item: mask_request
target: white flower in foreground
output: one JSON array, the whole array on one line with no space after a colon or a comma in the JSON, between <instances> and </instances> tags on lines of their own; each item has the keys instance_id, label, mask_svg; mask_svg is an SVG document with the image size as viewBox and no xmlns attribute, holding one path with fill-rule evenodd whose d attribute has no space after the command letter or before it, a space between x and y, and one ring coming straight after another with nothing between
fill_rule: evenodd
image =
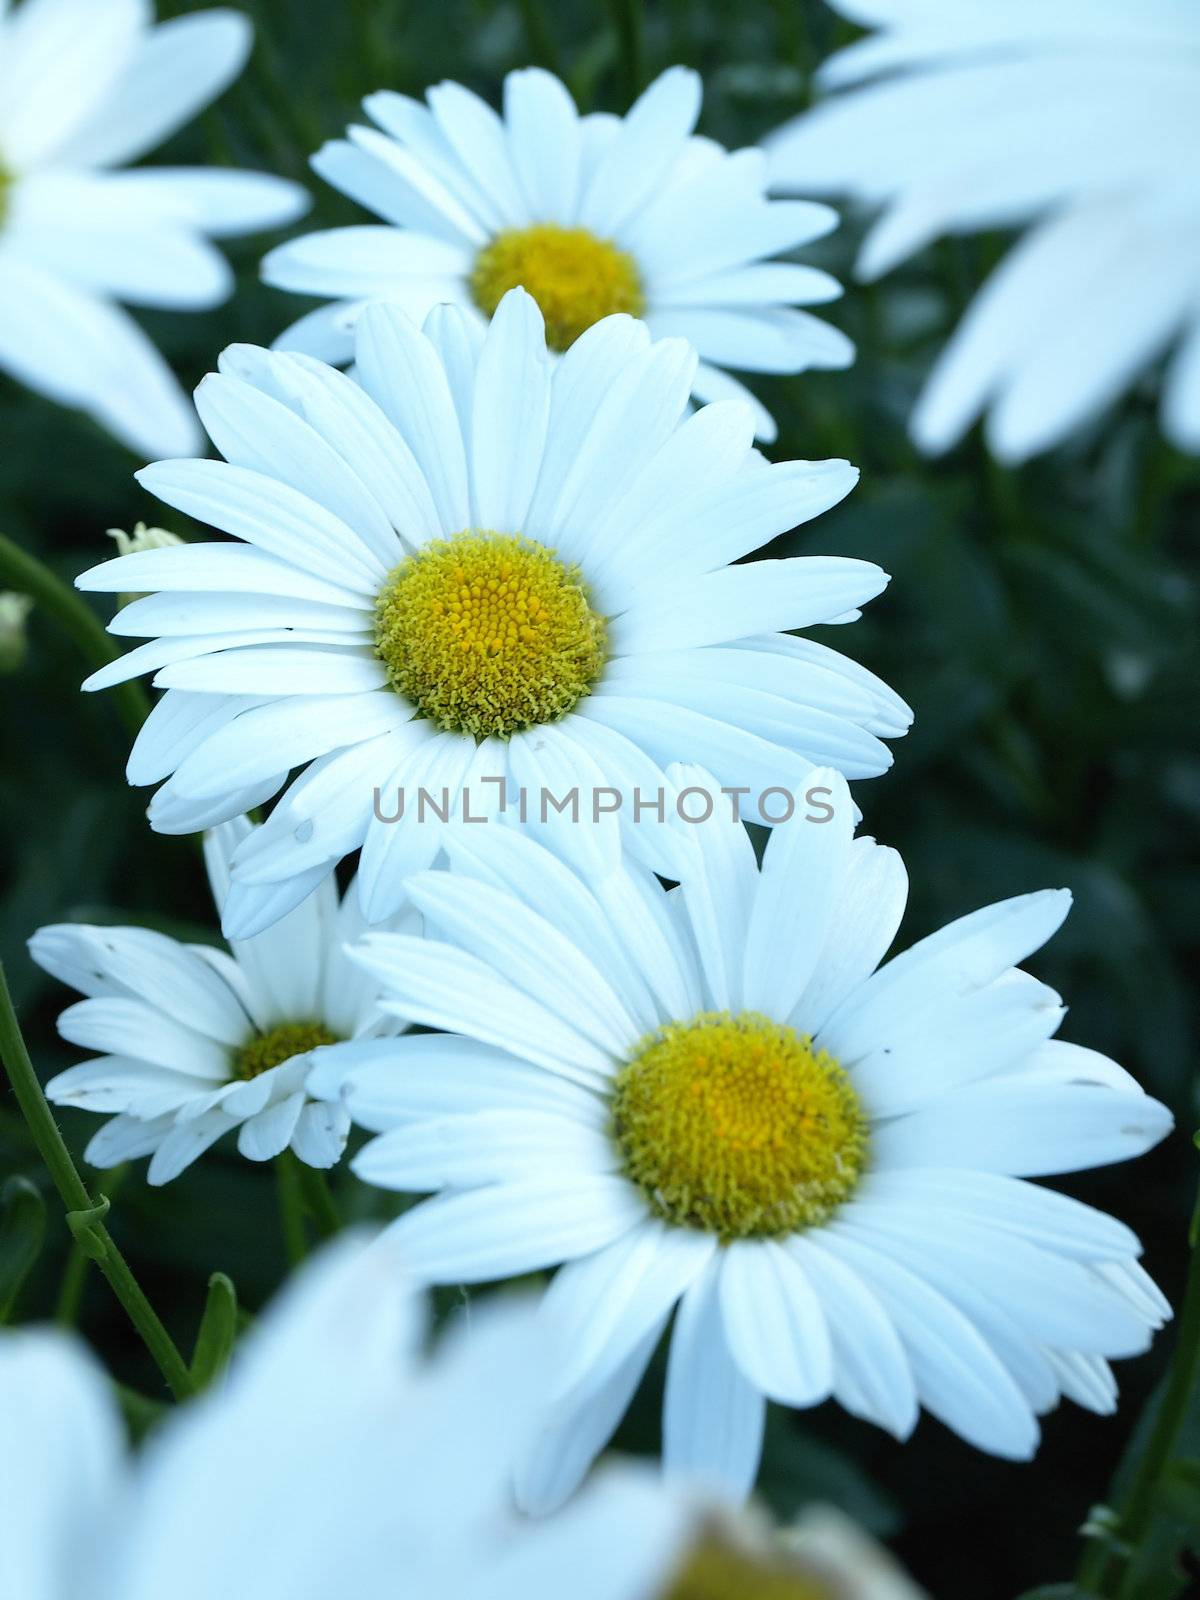
<instances>
[{"instance_id":1,"label":"white flower in foreground","mask_svg":"<svg viewBox=\"0 0 1200 1600\"><path fill-rule=\"evenodd\" d=\"M726 368L765 374L850 366L855 349L843 333L798 307L832 300L842 292L836 280L809 265L765 259L809 243L837 226L837 215L828 206L766 198L764 153L752 148L732 152L694 133L703 91L699 75L677 66L661 75L623 118L601 113L580 117L564 84L536 67L511 73L505 78L503 118L463 85L447 81L427 91L427 106L392 91L372 94L363 106L378 128L356 126L321 150L311 163L323 178L379 216L384 223L319 232L290 241L266 256L262 276L280 288L337 299L293 325L277 343L340 364L352 358L352 325L365 303L381 299L397 304L419 321L440 301L457 304L482 326L510 287L521 285L535 297L545 317L550 347L561 352L604 315L625 312L644 318L654 335L686 337L701 355L692 390L701 401L736 396L752 404L759 438L775 439L772 416Z\"/></svg>"},{"instance_id":2,"label":"white flower in foreground","mask_svg":"<svg viewBox=\"0 0 1200 1600\"><path fill-rule=\"evenodd\" d=\"M30 954L42 968L88 997L61 1013L58 1032L70 1043L105 1053L60 1073L45 1088L52 1103L117 1114L91 1138L85 1158L101 1169L150 1153L149 1182L160 1185L174 1178L228 1131L238 1130L238 1150L250 1160L269 1160L288 1148L311 1167L332 1167L344 1149L350 1122L341 1108L313 1100L306 1091L310 1050L336 1041L398 1032L403 1025L376 1008L376 986L344 953L363 926L355 895L349 892L339 905L336 883L328 876L315 893L261 936L234 945L231 954L205 945L185 945L152 929L64 924L42 928L30 939ZM228 861L238 842L254 832L245 818L213 830L204 843L210 881L218 908L229 900ZM420 927L411 913L395 925Z\"/></svg>"},{"instance_id":3,"label":"white flower in foreground","mask_svg":"<svg viewBox=\"0 0 1200 1600\"><path fill-rule=\"evenodd\" d=\"M401 1264L386 1247L351 1238L326 1251L304 1270L235 1351L231 1373L220 1389L172 1413L137 1456L130 1456L110 1383L77 1341L51 1330L0 1331L0 1411L5 1423L0 1478L6 1530L0 1548L0 1593L28 1600L211 1600L396 1599L512 1600L571 1593L583 1600L649 1600L686 1548L698 1518L693 1504L632 1469L607 1475L555 1525L522 1523L511 1511L511 1458L529 1432L539 1344L527 1304L474 1307L425 1359L426 1308L401 1282ZM863 1590L863 1600L889 1600L889 1590Z\"/></svg>"},{"instance_id":4,"label":"white flower in foreground","mask_svg":"<svg viewBox=\"0 0 1200 1600\"><path fill-rule=\"evenodd\" d=\"M60 403L82 408L140 454L187 452L201 440L193 411L164 360L139 325L115 303L184 310L205 309L226 299L234 284L228 264L208 240L284 225L306 210L309 198L297 185L265 174L211 169L157 168L113 170L150 152L219 95L242 70L252 42L247 18L227 9L196 13L155 26L152 0L24 0L12 10L0 3L0 369Z\"/></svg>"},{"instance_id":5,"label":"white flower in foreground","mask_svg":"<svg viewBox=\"0 0 1200 1600\"><path fill-rule=\"evenodd\" d=\"M757 1475L766 1398L797 1407L834 1397L851 1412L907 1437L922 1405L978 1448L1017 1459L1034 1453L1041 1414L1065 1395L1100 1413L1114 1409L1115 1386L1106 1358L1139 1354L1170 1309L1137 1262L1141 1246L1125 1225L1066 1196L1019 1180L1134 1157L1165 1136L1172 1118L1115 1063L1051 1037L1064 1013L1057 994L1015 966L1055 931L1069 907L1065 890L1026 895L967 915L878 968L902 918L907 880L896 852L852 836L852 804L842 779L827 772L832 820L785 822L772 833L760 873L746 831L725 821L692 827L681 887L669 893L638 864L590 882L516 830L466 829L450 846L450 867L409 880L429 938L367 933L355 954L399 1013L452 1033L331 1049L312 1079L313 1092L343 1093L356 1121L381 1134L354 1161L363 1180L398 1191L446 1190L395 1224L410 1269L434 1283L489 1281L561 1264L544 1309L553 1332L544 1438L521 1470L521 1501L539 1511L563 1501L615 1429L676 1306L664 1399L664 1463L745 1493Z\"/></svg>"},{"instance_id":6,"label":"white flower in foreground","mask_svg":"<svg viewBox=\"0 0 1200 1600\"><path fill-rule=\"evenodd\" d=\"M928 452L944 451L986 408L988 443L999 458L1017 462L1057 443L1116 397L1177 338L1182 342L1166 373L1161 416L1167 435L1183 449L1200 450L1200 199L1194 176L1200 159L1200 9L1190 0L1010 0L986 5L937 0L830 0L845 16L883 31L835 55L821 71L826 86L849 91L791 124L770 141L770 177L775 188L850 194L887 208L858 259L860 276L875 278L941 234L1032 224L977 296L933 372L912 419L913 437Z\"/></svg>"},{"instance_id":7,"label":"white flower in foreground","mask_svg":"<svg viewBox=\"0 0 1200 1600\"><path fill-rule=\"evenodd\" d=\"M695 756L729 785L802 787L815 762L835 764L851 778L879 774L892 760L881 738L904 733L912 713L883 683L826 646L777 631L851 619L888 579L867 561L812 556L729 565L844 498L858 475L845 461L766 463L752 447L752 414L736 400L687 411L696 356L682 340L651 341L644 325L621 315L596 324L552 366L534 300L513 289L486 330L450 306L432 312L423 333L394 307L372 306L357 321L356 381L310 358L235 346L197 390L197 407L225 461L173 461L146 468L139 481L168 503L243 540L147 551L106 562L78 579L81 589L161 591L118 612L111 632L159 636L88 679L93 690L149 670L165 693L134 745L127 772L135 784L167 779L148 810L156 830L184 833L263 803L301 766L265 824L235 852L232 878L248 895L225 912L225 934L242 938L270 924L289 885L293 904L345 853L363 847L357 883L368 922L382 921L402 904L404 876L433 862L445 828L417 811L418 789L448 794L450 818L495 810L503 778L511 821L525 789L533 825L541 826L539 790L581 793L581 819L547 809L544 828L559 848L617 858L618 818L589 826L593 799L607 786L654 796L667 762ZM409 802L397 823L396 790Z\"/></svg>"}]
</instances>

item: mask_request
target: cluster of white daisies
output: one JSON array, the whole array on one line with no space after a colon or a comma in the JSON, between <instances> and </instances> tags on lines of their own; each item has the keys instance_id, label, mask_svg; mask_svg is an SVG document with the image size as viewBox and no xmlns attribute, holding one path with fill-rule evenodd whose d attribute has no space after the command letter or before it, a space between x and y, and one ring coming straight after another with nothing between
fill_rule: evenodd
<instances>
[{"instance_id":1,"label":"cluster of white daisies","mask_svg":"<svg viewBox=\"0 0 1200 1600\"><path fill-rule=\"evenodd\" d=\"M894 202L862 260L878 272L942 230L1041 219L983 294L932 379L913 426L931 448L947 445L985 404L1002 454L1042 449L1111 395L1196 312L1193 190L1140 139L1085 119L1089 95L1134 120L1129 71L1181 148L1196 144L1194 21L1181 4L1012 5L992 13L924 0L858 0L846 13L886 28L829 63L831 83L869 80L756 149L731 152L696 132L701 84L682 67L665 72L624 116L579 114L561 82L536 68L509 74L501 113L453 82L417 101L383 91L313 165L380 221L291 239L265 258L267 281L324 300L269 348L231 346L196 392L196 410L221 458L158 460L138 477L166 505L230 538L146 540L78 581L124 598L110 631L143 642L87 682L94 690L145 672L162 691L128 759L159 832L201 832L228 951L134 928L50 926L30 941L35 961L85 997L61 1014L62 1037L93 1054L47 1086L53 1101L107 1115L86 1154L99 1167L149 1155L151 1184L173 1179L227 1133L245 1158L336 1166L357 1126L356 1178L424 1199L376 1246L343 1246L240 1355L231 1388L172 1427L135 1470L122 1466L106 1401L78 1355L31 1335L0 1345L0 1386L36 1420L58 1407L62 1478L0 1477L34 1546L71 1509L58 1576L107 1529L95 1593L161 1594L161 1561L207 1595L228 1583L182 1522L219 1520L246 1593L383 1592L381 1572L420 1572L412 1592L487 1593L710 1594L688 1563L752 1560L712 1510L754 1487L768 1401L801 1408L829 1399L904 1439L924 1408L980 1449L1026 1459L1060 1397L1102 1413L1116 1404L1110 1359L1139 1354L1169 1311L1124 1224L1032 1180L1140 1155L1169 1131L1170 1115L1111 1060L1059 1039L1060 997L1020 967L1062 923L1070 895L1050 890L974 911L889 959L907 898L901 859L863 834L847 784L884 772L912 714L891 687L801 629L851 621L888 581L870 562L813 555L742 562L853 489L849 463L766 460L775 424L739 377L849 364L846 337L806 309L840 293L833 278L788 256L834 226L832 210L768 190L848 190ZM198 308L229 292L228 269L207 238L286 223L305 203L295 186L247 173L112 168L156 145L236 74L249 44L242 19L219 11L152 28L148 0L27 0L0 15L0 364L55 397L88 408L135 448L187 455L196 425L160 358L115 302ZM537 1312L498 1313L418 1383L416 1286L479 1284L552 1271ZM629 1474L600 1480L537 1537L502 1508L545 1514L572 1499L667 1340L661 1446L671 1494ZM1173 365L1163 406L1176 438L1200 438L1195 333ZM775 791L800 800L760 856L726 797ZM456 1544L430 1543L441 1498L458 1505ZM1104 251L1081 295L1068 264L1100 240ZM296 1532L285 1550L259 1538L274 1505ZM339 1567L314 1590L313 1545ZM1019 124L980 115L990 103L1020 108ZM721 802L688 818L684 794Z\"/></svg>"}]
</instances>

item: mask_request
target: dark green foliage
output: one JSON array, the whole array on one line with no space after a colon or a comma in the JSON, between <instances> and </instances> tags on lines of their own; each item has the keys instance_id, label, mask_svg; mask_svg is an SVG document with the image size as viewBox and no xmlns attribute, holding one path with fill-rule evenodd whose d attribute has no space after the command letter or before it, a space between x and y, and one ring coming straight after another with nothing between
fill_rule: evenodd
<instances>
[{"instance_id":1,"label":"dark green foliage","mask_svg":"<svg viewBox=\"0 0 1200 1600\"><path fill-rule=\"evenodd\" d=\"M928 365L1003 241L953 241L866 291L852 286L853 222L807 255L847 281L847 299L826 311L860 343L854 370L762 384L782 426L776 457L846 455L862 467L862 484L845 504L769 552L836 552L876 559L894 579L860 624L825 635L896 685L918 712L892 773L858 789L867 830L903 851L914 884L904 942L989 900L1045 885L1069 885L1077 901L1067 928L1033 965L1071 1001L1063 1036L1114 1055L1172 1107L1188 1132L1197 1119L1194 981L1200 878L1200 661L1197 595L1200 463L1172 453L1157 433L1151 380L1083 438L1015 473L992 464L975 436L943 462L921 460L907 442L903 423ZM811 70L845 31L815 0L676 0L643 9L585 1L252 0L260 41L249 72L224 100L155 159L252 165L304 179L307 154L353 119L360 95L383 85L415 93L449 75L496 99L504 70L537 59L560 70L585 105L623 109L631 77L683 59L707 76L702 130L733 146L757 139L808 102ZM1164 1365L1165 1348L1119 1367L1123 1401L1117 1419L1096 1419L1068 1405L1048 1419L1038 1460L1020 1467L981 1456L926 1417L905 1446L829 1407L772 1421L762 1484L781 1513L813 1497L830 1498L889 1535L920 1579L943 1600L1074 1597L1071 1587L1035 1588L1074 1571L1087 1508L1103 1498L1124 1443ZM27 961L22 942L40 923L75 918L144 922L193 940L214 936L195 843L151 835L144 822L145 795L124 785L128 737L110 700L76 693L85 668L45 617L34 615L24 669L2 681L0 947L43 1079L76 1057L55 1038L54 1017L69 997ZM191 1349L204 1284L214 1282L195 1361L207 1378L227 1352L237 1309L225 1271L258 1308L286 1272L272 1175L218 1149L166 1190L150 1192L131 1172L106 1221L180 1346ZM160 509L131 479L138 462L89 424L0 379L0 528L68 578L107 555L106 527L160 519ZM1145 1239L1147 1267L1178 1300L1195 1175L1194 1151L1182 1133L1140 1163L1067 1181L1063 1187L1124 1217ZM239 295L215 313L145 319L185 383L194 385L230 341L269 342L306 304L257 285L255 265L271 239L235 242ZM162 1389L94 1271L87 1276L80 1324L133 1396ZM71 1238L55 1214L44 1251L21 1289L23 1319L52 1315ZM25 1277L37 1253L33 1201L8 1189L0 1291ZM37 1166L7 1091L0 1092L0 1179ZM650 1374L622 1439L655 1448L661 1374ZM384 1216L388 1198L362 1192L343 1169L332 1180L342 1217ZM1196 1461L1171 1475L1165 1521L1198 1515ZM312 179L315 206L305 228L355 220L356 210ZM64 1131L77 1155L95 1119L67 1114Z\"/></svg>"}]
</instances>

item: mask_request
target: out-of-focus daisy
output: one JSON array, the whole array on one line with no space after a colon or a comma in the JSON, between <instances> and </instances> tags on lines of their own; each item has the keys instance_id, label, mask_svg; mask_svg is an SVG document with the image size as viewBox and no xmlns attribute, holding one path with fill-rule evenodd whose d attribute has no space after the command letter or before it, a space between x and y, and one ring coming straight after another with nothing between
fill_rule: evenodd
<instances>
[{"instance_id":1,"label":"out-of-focus daisy","mask_svg":"<svg viewBox=\"0 0 1200 1600\"><path fill-rule=\"evenodd\" d=\"M45 1088L51 1102L115 1115L93 1136L85 1157L99 1168L150 1154L149 1182L161 1185L176 1176L226 1133L237 1130L239 1152L251 1160L269 1160L289 1147L303 1162L322 1169L335 1165L344 1147L350 1123L341 1108L315 1101L307 1094L308 1051L331 1042L398 1032L403 1025L375 1007L376 985L343 952L364 926L354 894L339 901L335 882L328 876L310 897L260 936L234 945L230 953L206 945L187 945L147 928L61 924L40 929L29 942L36 963L88 997L61 1013L58 1029L67 1042L104 1053L60 1073ZM230 898L229 856L253 830L244 818L215 829L204 841L209 878L218 909ZM395 925L420 926L411 913Z\"/></svg>"},{"instance_id":2,"label":"out-of-focus daisy","mask_svg":"<svg viewBox=\"0 0 1200 1600\"><path fill-rule=\"evenodd\" d=\"M680 888L669 893L637 863L590 882L514 829L466 829L450 846L450 870L416 875L408 886L429 938L367 933L355 955L399 1013L453 1033L333 1048L313 1077L314 1092L343 1092L357 1122L381 1134L354 1162L365 1181L406 1192L445 1190L395 1225L411 1269L435 1283L483 1282L561 1264L544 1310L554 1332L544 1437L521 1471L522 1502L538 1511L564 1500L619 1421L673 1312L664 1412L665 1465L746 1492L758 1471L766 1399L803 1407L833 1396L850 1411L905 1438L923 1406L976 1447L1017 1459L1034 1453L1040 1415L1065 1395L1098 1412L1113 1410L1115 1387L1106 1358L1141 1353L1169 1308L1138 1263L1139 1242L1125 1225L1068 1197L1020 1180L1137 1156L1169 1131L1171 1115L1110 1060L1052 1037L1064 1012L1057 994L1015 966L1056 930L1070 903L1065 890L1027 895L969 914L879 967L901 920L907 881L897 854L853 835L852 804L842 778L825 772L829 803L774 829L760 871L745 829L717 820L692 828Z\"/></svg>"},{"instance_id":3,"label":"out-of-focus daisy","mask_svg":"<svg viewBox=\"0 0 1200 1600\"><path fill-rule=\"evenodd\" d=\"M753 406L758 437L771 441L777 432L769 413L727 369L776 374L849 366L855 353L846 335L799 307L833 300L841 288L827 273L801 263L766 259L807 244L836 227L837 215L825 205L766 198L764 154L755 148L732 152L693 133L701 105L702 83L696 73L677 66L660 75L623 118L601 113L580 117L564 84L536 67L507 75L502 117L463 85L447 81L428 91L425 104L391 91L372 94L363 105L376 127L356 126L318 152L312 165L323 178L383 219L381 224L340 228L295 239L268 254L262 270L267 283L336 300L292 325L278 343L341 364L352 358L352 325L366 302L387 299L420 320L440 301L457 304L482 326L508 289L520 284L535 297L546 320L548 344L561 353L602 316L623 312L644 318L654 335L685 336L701 354L692 389L700 400L740 396Z\"/></svg>"},{"instance_id":4,"label":"out-of-focus daisy","mask_svg":"<svg viewBox=\"0 0 1200 1600\"><path fill-rule=\"evenodd\" d=\"M0 1404L6 1429L0 1483L6 1515L0 1569L3 1593L47 1600L163 1600L210 1600L213 1595L299 1600L345 1594L360 1600L394 1600L399 1580L405 1593L502 1600L528 1574L531 1594L553 1594L575 1576L573 1563L603 1572L595 1596L642 1600L685 1539L693 1513L681 1498L667 1499L640 1476L599 1483L559 1527L523 1527L510 1511L511 1455L528 1433L538 1343L527 1306L475 1308L427 1359L420 1353L428 1319L423 1301L404 1287L395 1253L351 1237L314 1259L237 1349L226 1384L168 1418L138 1456L130 1456L109 1381L76 1341L40 1328L0 1334Z\"/></svg>"},{"instance_id":5,"label":"out-of-focus daisy","mask_svg":"<svg viewBox=\"0 0 1200 1600\"><path fill-rule=\"evenodd\" d=\"M0 369L61 403L82 408L139 454L185 453L198 447L200 435L192 408L148 336L116 303L194 311L218 304L232 292L233 274L210 240L287 224L305 211L309 199L298 185L265 174L211 169L157 168L114 171L151 151L218 96L241 71L252 44L247 18L225 8L193 14L155 26L152 0L25 0L12 9L0 4Z\"/></svg>"},{"instance_id":6,"label":"out-of-focus daisy","mask_svg":"<svg viewBox=\"0 0 1200 1600\"><path fill-rule=\"evenodd\" d=\"M149 670L166 693L135 744L127 772L136 784L167 778L148 811L156 830L183 833L264 802L302 766L263 827L237 849L231 871L248 896L226 909L226 936L246 937L278 913L288 883L295 903L344 853L363 846L357 883L368 922L389 917L402 901L404 875L433 861L443 832L433 815L416 822L418 790L447 795L454 818L525 790L531 816L561 848L614 859L618 824L589 826L600 789L663 788L663 763L695 756L729 785L801 787L814 762L834 763L851 778L879 774L892 760L882 738L903 733L912 714L883 683L826 646L777 631L851 619L888 579L868 561L812 556L729 564L841 500L858 476L845 461L766 463L752 447L752 414L739 400L720 401L687 415L696 355L681 339L652 342L643 324L621 315L595 325L552 365L535 301L520 288L509 292L486 331L455 307L435 310L422 332L396 307L370 306L356 322L357 381L308 357L234 346L197 391L197 406L225 461L175 461L146 468L139 480L166 502L243 540L146 551L106 562L77 580L82 589L160 591L121 610L109 627L121 635L159 635L87 680L94 689ZM540 790L580 794L582 815L540 807ZM396 823L398 789L409 805Z\"/></svg>"},{"instance_id":7,"label":"out-of-focus daisy","mask_svg":"<svg viewBox=\"0 0 1200 1600\"><path fill-rule=\"evenodd\" d=\"M849 90L781 131L769 143L772 184L786 190L848 194L886 208L858 258L860 276L873 279L941 234L1032 224L977 296L933 371L912 419L913 437L931 453L950 447L985 409L989 445L999 458L1015 462L1051 447L1103 407L1179 340L1164 382L1161 419L1168 436L1182 448L1200 451L1200 197L1194 177L1200 156L1200 10L1189 0L1089 0L1009 0L1004 4L963 4L958 0L830 0L843 15L882 31L832 57L820 74L827 87Z\"/></svg>"}]
</instances>

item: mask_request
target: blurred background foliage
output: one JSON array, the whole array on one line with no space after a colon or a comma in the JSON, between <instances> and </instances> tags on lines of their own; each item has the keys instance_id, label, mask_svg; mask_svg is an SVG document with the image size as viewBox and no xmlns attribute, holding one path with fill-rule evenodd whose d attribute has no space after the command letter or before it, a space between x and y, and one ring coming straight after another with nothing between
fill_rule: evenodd
<instances>
[{"instance_id":1,"label":"blurred background foliage","mask_svg":"<svg viewBox=\"0 0 1200 1600\"><path fill-rule=\"evenodd\" d=\"M860 227L855 218L807 255L848 283L846 298L827 312L859 342L854 370L760 383L782 426L776 458L846 455L863 469L850 501L768 552L839 552L874 559L894 576L889 591L832 641L883 674L918 711L892 773L858 789L869 830L903 851L914 883L904 943L986 901L1045 885L1069 885L1077 903L1065 930L1032 965L1071 1001L1063 1036L1115 1055L1175 1109L1181 1132L1142 1162L1065 1182L1071 1192L1120 1213L1145 1239L1148 1267L1177 1301L1196 1169L1188 1135L1197 1122L1193 992L1200 883L1200 679L1197 644L1200 463L1171 452L1154 427L1153 381L1065 448L1015 473L991 463L976 435L943 462L923 461L907 442L904 423L931 359L1004 244L998 237L944 242L877 287L853 286L851 265ZM446 75L497 101L502 73L535 60L561 73L583 107L623 110L637 85L676 60L700 68L707 86L701 130L732 146L753 142L809 103L814 66L849 33L817 0L675 0L656 6L593 0L241 0L258 25L257 51L241 83L154 159L256 166L309 182L315 206L305 228L362 219L306 172L307 155L356 116L360 96L384 85L416 94ZM0 681L4 704L0 786L0 946L43 1078L73 1059L53 1030L67 996L29 964L22 943L36 926L54 920L139 921L196 940L216 937L194 843L152 835L122 773L128 740L109 698L78 695L81 664L48 619L31 617L25 665ZM1119 1364L1123 1406L1117 1419L1095 1419L1068 1404L1046 1420L1044 1446L1032 1467L989 1460L926 1417L905 1447L833 1408L772 1419L761 1489L781 1514L814 1497L834 1499L888 1536L935 1596L992 1600L1071 1573L1079 1550L1077 1528L1099 1498L1164 1364L1168 1336L1148 1358ZM253 1309L286 1271L271 1174L218 1149L164 1191L148 1192L141 1171L126 1174L110 1222L142 1281L182 1345L190 1349L209 1272L227 1270ZM137 462L90 424L0 379L0 528L68 578L112 552L103 530L161 514L131 478ZM234 243L239 294L210 315L147 315L145 323L189 387L232 340L267 343L306 306L256 282L266 238ZM122 1380L157 1394L156 1379L101 1282L84 1281L79 1322ZM46 1248L18 1308L23 1319L53 1315L63 1279L67 1235L52 1199ZM0 1100L0 1171L47 1184L6 1093ZM621 1439L629 1448L655 1448L660 1372L652 1372ZM334 1186L348 1215L379 1205L340 1171ZM96 1119L68 1115L66 1135L78 1152ZM167 0L160 15L203 8Z\"/></svg>"}]
</instances>

